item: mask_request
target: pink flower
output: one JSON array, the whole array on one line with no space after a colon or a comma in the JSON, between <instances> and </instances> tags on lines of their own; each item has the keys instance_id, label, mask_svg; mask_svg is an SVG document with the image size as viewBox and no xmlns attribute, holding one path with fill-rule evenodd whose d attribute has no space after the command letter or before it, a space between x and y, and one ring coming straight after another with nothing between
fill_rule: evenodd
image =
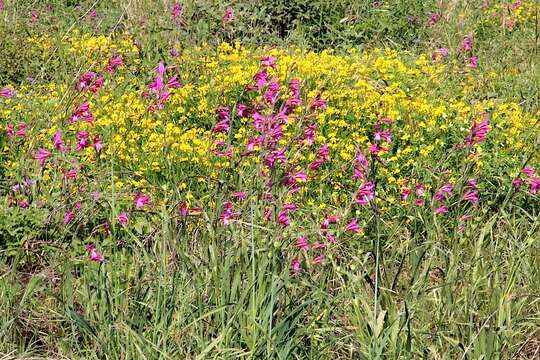
<instances>
[{"instance_id":1,"label":"pink flower","mask_svg":"<svg viewBox=\"0 0 540 360\"><path fill-rule=\"evenodd\" d=\"M474 36L473 35L469 35L463 40L462 45L463 49L468 50L472 50L473 46L472 47L472 42L474 38Z\"/></svg>"},{"instance_id":2,"label":"pink flower","mask_svg":"<svg viewBox=\"0 0 540 360\"><path fill-rule=\"evenodd\" d=\"M75 213L71 211L66 211L64 215L63 221L65 225L69 223L75 219Z\"/></svg>"},{"instance_id":3,"label":"pink flower","mask_svg":"<svg viewBox=\"0 0 540 360\"><path fill-rule=\"evenodd\" d=\"M527 165L522 169L522 173L528 176L529 177L533 177L535 176L535 172L533 168L529 165Z\"/></svg>"},{"instance_id":4,"label":"pink flower","mask_svg":"<svg viewBox=\"0 0 540 360\"><path fill-rule=\"evenodd\" d=\"M523 185L524 181L522 179L518 178L517 178L512 181L512 186L515 188L519 188Z\"/></svg>"},{"instance_id":5,"label":"pink flower","mask_svg":"<svg viewBox=\"0 0 540 360\"><path fill-rule=\"evenodd\" d=\"M377 155L380 153L388 151L388 148L384 146L379 145L379 144L374 143L370 145L369 150L372 154Z\"/></svg>"},{"instance_id":6,"label":"pink flower","mask_svg":"<svg viewBox=\"0 0 540 360\"><path fill-rule=\"evenodd\" d=\"M323 255L319 255L317 256L313 259L313 263L316 265L321 264L323 262L324 258L324 256Z\"/></svg>"},{"instance_id":7,"label":"pink flower","mask_svg":"<svg viewBox=\"0 0 540 360\"><path fill-rule=\"evenodd\" d=\"M0 97L4 97L8 98L13 96L15 93L15 91L10 89L6 89L8 88L4 89L1 89L0 92Z\"/></svg>"},{"instance_id":8,"label":"pink flower","mask_svg":"<svg viewBox=\"0 0 540 360\"><path fill-rule=\"evenodd\" d=\"M327 107L327 103L326 100L322 99L320 94L318 94L312 102L310 106L311 109L314 110L320 109L324 111Z\"/></svg>"},{"instance_id":9,"label":"pink flower","mask_svg":"<svg viewBox=\"0 0 540 360\"><path fill-rule=\"evenodd\" d=\"M469 179L467 187L473 190L476 190L478 188L477 181L476 179L472 178L470 179Z\"/></svg>"},{"instance_id":10,"label":"pink flower","mask_svg":"<svg viewBox=\"0 0 540 360\"><path fill-rule=\"evenodd\" d=\"M42 166L43 167L46 161L50 156L50 152L45 148L41 147L39 147L37 153L33 154L32 155L33 158L38 160L41 167Z\"/></svg>"},{"instance_id":11,"label":"pink flower","mask_svg":"<svg viewBox=\"0 0 540 360\"><path fill-rule=\"evenodd\" d=\"M19 202L19 207L23 209L27 209L29 206L29 202L25 199L24 199Z\"/></svg>"},{"instance_id":12,"label":"pink flower","mask_svg":"<svg viewBox=\"0 0 540 360\"><path fill-rule=\"evenodd\" d=\"M349 231L355 233L359 233L361 230L359 226L358 225L358 219L355 219L350 222L350 223L346 225L346 231Z\"/></svg>"},{"instance_id":13,"label":"pink flower","mask_svg":"<svg viewBox=\"0 0 540 360\"><path fill-rule=\"evenodd\" d=\"M287 211L295 211L299 208L298 207L296 204L292 203L287 203L283 205L283 209Z\"/></svg>"},{"instance_id":14,"label":"pink flower","mask_svg":"<svg viewBox=\"0 0 540 360\"><path fill-rule=\"evenodd\" d=\"M440 19L440 15L436 13L433 13L430 17L429 21L428 22L428 26L434 26Z\"/></svg>"},{"instance_id":15,"label":"pink flower","mask_svg":"<svg viewBox=\"0 0 540 360\"><path fill-rule=\"evenodd\" d=\"M444 204L439 207L435 209L435 214L443 214L448 212L448 211L445 205Z\"/></svg>"},{"instance_id":16,"label":"pink flower","mask_svg":"<svg viewBox=\"0 0 540 360\"><path fill-rule=\"evenodd\" d=\"M327 162L329 159L329 157L328 144L324 144L319 151L318 151L316 160L310 165L310 169L313 170L317 170L321 167L320 166Z\"/></svg>"},{"instance_id":17,"label":"pink flower","mask_svg":"<svg viewBox=\"0 0 540 360\"><path fill-rule=\"evenodd\" d=\"M94 191L96 192L92 192L91 195L94 201L97 201L101 196L100 192Z\"/></svg>"},{"instance_id":18,"label":"pink flower","mask_svg":"<svg viewBox=\"0 0 540 360\"><path fill-rule=\"evenodd\" d=\"M305 251L308 251L309 249L309 245L307 241L305 236L301 236L297 241L296 243L296 247Z\"/></svg>"},{"instance_id":19,"label":"pink flower","mask_svg":"<svg viewBox=\"0 0 540 360\"><path fill-rule=\"evenodd\" d=\"M75 169L71 169L65 173L65 177L67 180L72 179L76 179L77 177L77 170Z\"/></svg>"},{"instance_id":20,"label":"pink flower","mask_svg":"<svg viewBox=\"0 0 540 360\"><path fill-rule=\"evenodd\" d=\"M336 224L340 218L340 216L336 215L332 215L325 217L325 218L323 222L320 227L323 230L327 229L329 225L334 224Z\"/></svg>"},{"instance_id":21,"label":"pink flower","mask_svg":"<svg viewBox=\"0 0 540 360\"><path fill-rule=\"evenodd\" d=\"M235 220L240 218L240 213L232 211L234 204L230 201L225 201L223 204L223 208L224 208L220 216L220 218L222 221L224 225L228 225L232 221L230 220Z\"/></svg>"},{"instance_id":22,"label":"pink flower","mask_svg":"<svg viewBox=\"0 0 540 360\"><path fill-rule=\"evenodd\" d=\"M125 225L127 225L129 221L129 217L127 213L126 212L122 212L117 216L117 220L120 224Z\"/></svg>"},{"instance_id":23,"label":"pink flower","mask_svg":"<svg viewBox=\"0 0 540 360\"><path fill-rule=\"evenodd\" d=\"M92 123L94 122L94 118L89 108L89 104L87 101L80 105L78 109L73 112L72 111L72 116L68 119L68 123L70 124L75 122L79 120L81 120L85 122Z\"/></svg>"},{"instance_id":24,"label":"pink flower","mask_svg":"<svg viewBox=\"0 0 540 360\"><path fill-rule=\"evenodd\" d=\"M471 69L476 69L478 66L478 57L476 56L471 56L469 60L468 67L473 68Z\"/></svg>"},{"instance_id":25,"label":"pink flower","mask_svg":"<svg viewBox=\"0 0 540 360\"><path fill-rule=\"evenodd\" d=\"M18 129L16 133L17 136L21 137L25 137L27 133L28 125L24 122L20 122L18 125Z\"/></svg>"},{"instance_id":26,"label":"pink flower","mask_svg":"<svg viewBox=\"0 0 540 360\"><path fill-rule=\"evenodd\" d=\"M246 196L246 193L244 192L233 192L232 195L233 196L239 199L240 200L244 200Z\"/></svg>"},{"instance_id":27,"label":"pink flower","mask_svg":"<svg viewBox=\"0 0 540 360\"><path fill-rule=\"evenodd\" d=\"M238 117L243 117L247 116L247 112L248 108L245 104L241 104L241 103L237 105L237 113Z\"/></svg>"},{"instance_id":28,"label":"pink flower","mask_svg":"<svg viewBox=\"0 0 540 360\"><path fill-rule=\"evenodd\" d=\"M176 89L180 87L181 85L179 81L178 80L178 75L175 75L169 79L166 84L167 89L168 88L172 88Z\"/></svg>"},{"instance_id":29,"label":"pink flower","mask_svg":"<svg viewBox=\"0 0 540 360\"><path fill-rule=\"evenodd\" d=\"M56 149L62 152L65 150L65 145L62 139L60 130L58 130L55 134L53 138L53 144L55 148Z\"/></svg>"},{"instance_id":30,"label":"pink flower","mask_svg":"<svg viewBox=\"0 0 540 360\"><path fill-rule=\"evenodd\" d=\"M34 24L39 20L39 14L36 10L32 10L31 13L31 23Z\"/></svg>"},{"instance_id":31,"label":"pink flower","mask_svg":"<svg viewBox=\"0 0 540 360\"><path fill-rule=\"evenodd\" d=\"M317 250L324 250L326 248L326 244L321 242L317 242L314 246L314 249Z\"/></svg>"},{"instance_id":32,"label":"pink flower","mask_svg":"<svg viewBox=\"0 0 540 360\"><path fill-rule=\"evenodd\" d=\"M220 106L218 109L217 114L221 119L215 125L213 131L215 133L227 133L230 131L230 127L229 123L230 119L230 112L228 107L224 106Z\"/></svg>"},{"instance_id":33,"label":"pink flower","mask_svg":"<svg viewBox=\"0 0 540 360\"><path fill-rule=\"evenodd\" d=\"M171 16L173 20L174 21L178 21L179 19L182 15L183 11L183 7L181 3L177 1L175 1L174 5L171 11Z\"/></svg>"},{"instance_id":34,"label":"pink flower","mask_svg":"<svg viewBox=\"0 0 540 360\"><path fill-rule=\"evenodd\" d=\"M466 143L469 148L474 144L478 144L485 141L486 136L490 129L488 125L489 118L485 118L480 122L473 121L468 137L466 139Z\"/></svg>"},{"instance_id":35,"label":"pink flower","mask_svg":"<svg viewBox=\"0 0 540 360\"><path fill-rule=\"evenodd\" d=\"M334 244L336 243L336 239L335 239L334 235L333 235L330 233L329 232L326 236L326 238L330 243Z\"/></svg>"},{"instance_id":36,"label":"pink flower","mask_svg":"<svg viewBox=\"0 0 540 360\"><path fill-rule=\"evenodd\" d=\"M540 188L540 178L534 178L536 179L532 179L532 181L530 185L530 190L531 194L536 194Z\"/></svg>"},{"instance_id":37,"label":"pink flower","mask_svg":"<svg viewBox=\"0 0 540 360\"><path fill-rule=\"evenodd\" d=\"M86 89L88 89L97 77L96 73L91 71L87 71L80 77L76 85L76 89L80 92Z\"/></svg>"},{"instance_id":38,"label":"pink flower","mask_svg":"<svg viewBox=\"0 0 540 360\"><path fill-rule=\"evenodd\" d=\"M421 183L417 183L415 186L416 195L419 197L423 197L425 192L424 185Z\"/></svg>"},{"instance_id":39,"label":"pink flower","mask_svg":"<svg viewBox=\"0 0 540 360\"><path fill-rule=\"evenodd\" d=\"M228 6L223 17L223 25L226 25L232 21L234 16L233 8Z\"/></svg>"},{"instance_id":40,"label":"pink flower","mask_svg":"<svg viewBox=\"0 0 540 360\"><path fill-rule=\"evenodd\" d=\"M293 273L298 273L302 271L301 265L299 259L295 257L296 258L292 259L291 265L291 269Z\"/></svg>"},{"instance_id":41,"label":"pink flower","mask_svg":"<svg viewBox=\"0 0 540 360\"><path fill-rule=\"evenodd\" d=\"M375 184L373 182L369 181L368 182L360 186L360 187L356 195L356 202L361 205L368 205L372 200L373 202L375 194L374 192L375 188Z\"/></svg>"},{"instance_id":42,"label":"pink flower","mask_svg":"<svg viewBox=\"0 0 540 360\"><path fill-rule=\"evenodd\" d=\"M448 56L448 49L443 47L443 48L436 49L432 54L432 60L436 63L440 62L440 61Z\"/></svg>"},{"instance_id":43,"label":"pink flower","mask_svg":"<svg viewBox=\"0 0 540 360\"><path fill-rule=\"evenodd\" d=\"M116 56L112 58L111 58L108 63L106 67L106 71L110 73L112 73L117 69L123 65L122 59L120 56Z\"/></svg>"},{"instance_id":44,"label":"pink flower","mask_svg":"<svg viewBox=\"0 0 540 360\"><path fill-rule=\"evenodd\" d=\"M360 151L359 150L355 158L354 167L354 172L353 179L363 179L366 177L369 167L368 161L364 154Z\"/></svg>"},{"instance_id":45,"label":"pink flower","mask_svg":"<svg viewBox=\"0 0 540 360\"><path fill-rule=\"evenodd\" d=\"M11 139L14 137L14 128L12 123L11 122L7 124L6 129L6 134L10 140Z\"/></svg>"},{"instance_id":46,"label":"pink flower","mask_svg":"<svg viewBox=\"0 0 540 360\"><path fill-rule=\"evenodd\" d=\"M262 66L267 67L275 68L276 66L275 60L275 56L266 56L261 59L261 62Z\"/></svg>"},{"instance_id":47,"label":"pink flower","mask_svg":"<svg viewBox=\"0 0 540 360\"><path fill-rule=\"evenodd\" d=\"M278 223L285 227L289 226L290 222L288 215L289 212L286 210L282 210L278 215Z\"/></svg>"},{"instance_id":48,"label":"pink flower","mask_svg":"<svg viewBox=\"0 0 540 360\"><path fill-rule=\"evenodd\" d=\"M77 138L77 145L76 150L79 151L83 150L84 149L89 146L88 140L89 134L90 136L89 132L85 131L79 131L76 136Z\"/></svg>"},{"instance_id":49,"label":"pink flower","mask_svg":"<svg viewBox=\"0 0 540 360\"><path fill-rule=\"evenodd\" d=\"M95 135L93 139L94 147L96 151L97 152L99 153L103 149L103 145L99 136L100 135Z\"/></svg>"},{"instance_id":50,"label":"pink flower","mask_svg":"<svg viewBox=\"0 0 540 360\"><path fill-rule=\"evenodd\" d=\"M463 197L464 200L469 201L473 204L476 204L478 201L478 197L475 191L468 189L470 190L467 190Z\"/></svg>"},{"instance_id":51,"label":"pink flower","mask_svg":"<svg viewBox=\"0 0 540 360\"><path fill-rule=\"evenodd\" d=\"M423 199L418 198L415 200L415 204L420 207L423 207L425 205Z\"/></svg>"},{"instance_id":52,"label":"pink flower","mask_svg":"<svg viewBox=\"0 0 540 360\"><path fill-rule=\"evenodd\" d=\"M97 17L97 13L95 9L93 9L88 13L88 17L92 19L96 17Z\"/></svg>"},{"instance_id":53,"label":"pink flower","mask_svg":"<svg viewBox=\"0 0 540 360\"><path fill-rule=\"evenodd\" d=\"M412 190L408 188L404 188L402 191L401 196L403 201L406 201L408 199L412 192Z\"/></svg>"},{"instance_id":54,"label":"pink flower","mask_svg":"<svg viewBox=\"0 0 540 360\"><path fill-rule=\"evenodd\" d=\"M97 250L94 244L93 243L86 245L86 250L88 251L88 255L90 260L93 261L100 263L104 261L104 256L100 253Z\"/></svg>"},{"instance_id":55,"label":"pink flower","mask_svg":"<svg viewBox=\"0 0 540 360\"><path fill-rule=\"evenodd\" d=\"M134 199L135 204L137 209L139 209L145 206L146 205L150 204L151 201L149 196L145 195L138 191Z\"/></svg>"}]
</instances>

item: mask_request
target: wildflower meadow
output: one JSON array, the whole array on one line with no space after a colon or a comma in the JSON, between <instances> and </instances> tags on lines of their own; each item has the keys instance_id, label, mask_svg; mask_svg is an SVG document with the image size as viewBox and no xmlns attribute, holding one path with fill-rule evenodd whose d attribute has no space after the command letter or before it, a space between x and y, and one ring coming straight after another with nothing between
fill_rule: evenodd
<instances>
[{"instance_id":1,"label":"wildflower meadow","mask_svg":"<svg viewBox=\"0 0 540 360\"><path fill-rule=\"evenodd\" d=\"M235 0L29 1L0 0L0 359L540 359L540 127L539 2L534 0L383 0Z\"/></svg>"}]
</instances>

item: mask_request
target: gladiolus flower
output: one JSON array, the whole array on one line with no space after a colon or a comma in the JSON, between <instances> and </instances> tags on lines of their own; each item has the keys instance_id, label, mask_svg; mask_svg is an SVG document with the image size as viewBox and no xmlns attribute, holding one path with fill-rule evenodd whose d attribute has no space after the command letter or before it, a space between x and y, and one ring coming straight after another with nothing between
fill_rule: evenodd
<instances>
[{"instance_id":1,"label":"gladiolus flower","mask_svg":"<svg viewBox=\"0 0 540 360\"><path fill-rule=\"evenodd\" d=\"M135 204L137 209L139 209L145 206L146 205L150 204L151 201L149 196L145 195L138 191L134 199Z\"/></svg>"},{"instance_id":2,"label":"gladiolus flower","mask_svg":"<svg viewBox=\"0 0 540 360\"><path fill-rule=\"evenodd\" d=\"M174 5L171 11L171 16L173 20L173 21L177 21L182 15L183 11L183 7L181 3L177 1L175 1Z\"/></svg>"},{"instance_id":3,"label":"gladiolus flower","mask_svg":"<svg viewBox=\"0 0 540 360\"><path fill-rule=\"evenodd\" d=\"M18 129L16 133L17 136L21 137L25 137L27 133L28 125L24 122L20 122L18 125Z\"/></svg>"},{"instance_id":4,"label":"gladiolus flower","mask_svg":"<svg viewBox=\"0 0 540 360\"><path fill-rule=\"evenodd\" d=\"M355 219L346 225L346 231L349 231L355 233L359 233L361 230L359 226L358 225L358 219Z\"/></svg>"},{"instance_id":5,"label":"gladiolus flower","mask_svg":"<svg viewBox=\"0 0 540 360\"><path fill-rule=\"evenodd\" d=\"M297 273L301 272L302 268L301 267L300 260L299 262L298 258L294 258L291 263L291 269L293 273Z\"/></svg>"},{"instance_id":6,"label":"gladiolus flower","mask_svg":"<svg viewBox=\"0 0 540 360\"><path fill-rule=\"evenodd\" d=\"M77 177L77 170L75 169L71 169L65 173L65 178L68 179L76 179Z\"/></svg>"},{"instance_id":7,"label":"gladiolus flower","mask_svg":"<svg viewBox=\"0 0 540 360\"><path fill-rule=\"evenodd\" d=\"M518 188L522 186L524 182L523 181L522 179L518 178L517 178L512 181L512 186L516 188Z\"/></svg>"},{"instance_id":8,"label":"gladiolus flower","mask_svg":"<svg viewBox=\"0 0 540 360\"><path fill-rule=\"evenodd\" d=\"M309 245L307 241L305 236L301 236L297 241L296 243L296 247L305 251L308 251L309 249Z\"/></svg>"},{"instance_id":9,"label":"gladiolus flower","mask_svg":"<svg viewBox=\"0 0 540 360\"><path fill-rule=\"evenodd\" d=\"M117 216L117 220L120 224L125 225L127 225L129 221L129 217L127 213L123 212Z\"/></svg>"},{"instance_id":10,"label":"gladiolus flower","mask_svg":"<svg viewBox=\"0 0 540 360\"><path fill-rule=\"evenodd\" d=\"M471 56L469 60L468 67L473 68L471 69L476 69L478 66L478 57L476 56Z\"/></svg>"},{"instance_id":11,"label":"gladiolus flower","mask_svg":"<svg viewBox=\"0 0 540 360\"><path fill-rule=\"evenodd\" d=\"M374 196L375 184L370 181L366 183L362 185L361 185L356 195L356 202L361 205L368 205L370 201L374 201Z\"/></svg>"},{"instance_id":12,"label":"gladiolus flower","mask_svg":"<svg viewBox=\"0 0 540 360\"><path fill-rule=\"evenodd\" d=\"M234 16L233 8L228 6L223 17L223 25L226 25L232 21Z\"/></svg>"},{"instance_id":13,"label":"gladiolus flower","mask_svg":"<svg viewBox=\"0 0 540 360\"><path fill-rule=\"evenodd\" d=\"M50 153L46 148L40 147L38 149L38 153L32 154L32 156L33 158L38 160L41 167L42 166L43 167L48 157L49 158L50 157Z\"/></svg>"},{"instance_id":14,"label":"gladiolus flower","mask_svg":"<svg viewBox=\"0 0 540 360\"><path fill-rule=\"evenodd\" d=\"M10 140L11 139L14 137L14 128L12 123L11 122L7 124L6 129L6 134Z\"/></svg>"},{"instance_id":15,"label":"gladiolus flower","mask_svg":"<svg viewBox=\"0 0 540 360\"><path fill-rule=\"evenodd\" d=\"M13 96L15 93L15 91L10 89L6 89L8 88L4 89L1 89L0 92L0 97L4 97L8 98Z\"/></svg>"},{"instance_id":16,"label":"gladiolus flower","mask_svg":"<svg viewBox=\"0 0 540 360\"><path fill-rule=\"evenodd\" d=\"M530 185L530 190L531 194L536 194L540 188L540 178L537 178L533 179Z\"/></svg>"},{"instance_id":17,"label":"gladiolus flower","mask_svg":"<svg viewBox=\"0 0 540 360\"><path fill-rule=\"evenodd\" d=\"M474 144L478 144L485 141L486 136L490 129L488 125L489 118L485 118L485 119L478 123L475 121L473 121L473 124L470 130L469 136L466 139L466 143L469 148Z\"/></svg>"},{"instance_id":18,"label":"gladiolus flower","mask_svg":"<svg viewBox=\"0 0 540 360\"><path fill-rule=\"evenodd\" d=\"M463 197L463 199L469 201L473 204L476 204L478 201L478 197L475 191L468 189L470 190L467 190Z\"/></svg>"},{"instance_id":19,"label":"gladiolus flower","mask_svg":"<svg viewBox=\"0 0 540 360\"><path fill-rule=\"evenodd\" d=\"M262 66L274 68L276 67L275 58L275 56L266 56L261 59Z\"/></svg>"},{"instance_id":20,"label":"gladiolus flower","mask_svg":"<svg viewBox=\"0 0 540 360\"><path fill-rule=\"evenodd\" d=\"M322 99L320 94L318 94L312 102L310 106L311 109L313 110L322 109L323 111L326 110L327 106L327 104L326 100Z\"/></svg>"},{"instance_id":21,"label":"gladiolus flower","mask_svg":"<svg viewBox=\"0 0 540 360\"><path fill-rule=\"evenodd\" d=\"M428 22L428 26L434 26L440 19L440 15L436 13L435 13L431 15L429 20Z\"/></svg>"},{"instance_id":22,"label":"gladiolus flower","mask_svg":"<svg viewBox=\"0 0 540 360\"><path fill-rule=\"evenodd\" d=\"M220 216L220 218L225 226L229 224L231 220L239 219L240 217L240 213L232 211L234 204L230 201L225 201L223 204L223 211Z\"/></svg>"},{"instance_id":23,"label":"gladiolus flower","mask_svg":"<svg viewBox=\"0 0 540 360\"><path fill-rule=\"evenodd\" d=\"M278 215L278 223L285 227L289 226L290 222L288 215L288 211L286 210L282 210Z\"/></svg>"},{"instance_id":24,"label":"gladiolus flower","mask_svg":"<svg viewBox=\"0 0 540 360\"><path fill-rule=\"evenodd\" d=\"M435 214L443 214L448 212L448 211L445 205L444 204L439 207L435 209Z\"/></svg>"},{"instance_id":25,"label":"gladiolus flower","mask_svg":"<svg viewBox=\"0 0 540 360\"><path fill-rule=\"evenodd\" d=\"M19 202L19 207L23 209L27 209L29 206L29 202L25 199L24 199Z\"/></svg>"},{"instance_id":26,"label":"gladiolus flower","mask_svg":"<svg viewBox=\"0 0 540 360\"><path fill-rule=\"evenodd\" d=\"M96 152L100 153L103 148L103 145L99 136L100 135L96 135L93 139L94 147L96 151Z\"/></svg>"},{"instance_id":27,"label":"gladiolus flower","mask_svg":"<svg viewBox=\"0 0 540 360\"><path fill-rule=\"evenodd\" d=\"M89 132L85 131L79 131L77 134L77 145L76 150L79 151L80 151L89 146L88 140L89 134L90 136Z\"/></svg>"},{"instance_id":28,"label":"gladiolus flower","mask_svg":"<svg viewBox=\"0 0 540 360\"><path fill-rule=\"evenodd\" d=\"M323 230L327 229L329 225L337 223L340 217L336 215L326 216L320 227Z\"/></svg>"},{"instance_id":29,"label":"gladiolus flower","mask_svg":"<svg viewBox=\"0 0 540 360\"><path fill-rule=\"evenodd\" d=\"M528 176L529 177L534 177L535 173L534 169L529 165L527 165L522 169L522 173Z\"/></svg>"},{"instance_id":30,"label":"gladiolus flower","mask_svg":"<svg viewBox=\"0 0 540 360\"><path fill-rule=\"evenodd\" d=\"M232 195L233 196L239 199L240 200L244 200L246 196L246 193L244 192L233 192Z\"/></svg>"},{"instance_id":31,"label":"gladiolus flower","mask_svg":"<svg viewBox=\"0 0 540 360\"><path fill-rule=\"evenodd\" d=\"M84 103L80 105L78 109L72 113L72 116L68 119L68 123L73 123L79 120L86 121L84 122L92 123L94 122L94 118L89 108L89 104L88 102L84 102Z\"/></svg>"},{"instance_id":32,"label":"gladiolus flower","mask_svg":"<svg viewBox=\"0 0 540 360\"><path fill-rule=\"evenodd\" d=\"M65 225L69 223L75 219L75 213L71 211L66 211L64 215L63 221Z\"/></svg>"},{"instance_id":33,"label":"gladiolus flower","mask_svg":"<svg viewBox=\"0 0 540 360\"><path fill-rule=\"evenodd\" d=\"M122 59L120 56L116 56L112 58L111 58L108 63L106 67L106 71L110 73L112 73L117 69L123 65Z\"/></svg>"},{"instance_id":34,"label":"gladiolus flower","mask_svg":"<svg viewBox=\"0 0 540 360\"><path fill-rule=\"evenodd\" d=\"M323 255L319 255L317 256L313 259L313 263L316 265L321 264L323 262L324 258L324 256Z\"/></svg>"},{"instance_id":35,"label":"gladiolus flower","mask_svg":"<svg viewBox=\"0 0 540 360\"><path fill-rule=\"evenodd\" d=\"M472 47L472 42L474 38L474 36L473 35L469 35L463 40L462 45L463 49L468 50L472 50L473 46Z\"/></svg>"},{"instance_id":36,"label":"gladiolus flower","mask_svg":"<svg viewBox=\"0 0 540 360\"><path fill-rule=\"evenodd\" d=\"M90 260L93 261L100 263L104 261L104 256L100 253L97 250L95 245L91 243L86 246L86 250L88 251L88 255Z\"/></svg>"},{"instance_id":37,"label":"gladiolus flower","mask_svg":"<svg viewBox=\"0 0 540 360\"><path fill-rule=\"evenodd\" d=\"M401 196L403 201L406 201L411 194L412 192L412 190L408 188L404 188L402 191Z\"/></svg>"},{"instance_id":38,"label":"gladiolus flower","mask_svg":"<svg viewBox=\"0 0 540 360\"><path fill-rule=\"evenodd\" d=\"M65 150L65 145L62 139L60 130L58 130L55 134L53 138L53 144L55 148L56 149L62 152Z\"/></svg>"}]
</instances>

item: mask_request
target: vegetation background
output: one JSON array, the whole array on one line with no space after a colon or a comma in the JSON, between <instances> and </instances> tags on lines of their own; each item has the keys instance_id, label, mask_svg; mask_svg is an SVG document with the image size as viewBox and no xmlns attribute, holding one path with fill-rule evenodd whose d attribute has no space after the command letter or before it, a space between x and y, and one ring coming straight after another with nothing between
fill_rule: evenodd
<instances>
[{"instance_id":1,"label":"vegetation background","mask_svg":"<svg viewBox=\"0 0 540 360\"><path fill-rule=\"evenodd\" d=\"M12 88L21 93L20 107L2 104L0 146L0 269L0 356L7 359L31 357L97 359L248 359L540 359L540 208L537 194L515 194L510 183L527 164L539 170L540 131L538 123L540 72L538 68L538 1L324 0L182 1L182 17L171 19L174 2L166 0L53 1L0 0L0 88ZM23 179L26 170L37 167L28 149L17 148L5 134L9 119L25 120L34 128L70 113L76 94L63 109L48 101L76 82L82 72L97 63L80 59L100 53L98 45L70 56L65 43L86 34L118 43L118 49L137 47L136 60L122 75L132 82L113 88L120 109L135 106L121 95L143 91L159 61L171 59L173 49L182 53L182 82L202 87L242 66L277 48L283 58L331 64L323 72L328 78L356 61L352 54L394 52L405 70L396 74L406 96L424 95L428 104L467 102L470 112L463 116L469 122L476 104L490 104L502 114L500 103L514 110L516 132L500 125L501 137L523 141L510 153L510 142L490 143L484 150L484 170L476 172L463 155L448 146L415 162L409 173L419 179L436 178L440 169L455 168L456 185L475 175L482 184L482 199L472 210L457 200L444 222L430 210L389 206L389 216L362 210L363 237L354 239L341 230L339 244L319 271L313 264L299 274L291 272L289 251L280 226L266 225L260 200L265 185L250 166L240 175L227 172L214 182L210 172L172 162L145 178L154 190L151 210L132 215L129 228L112 225L110 237L98 235L92 230L100 218L116 219L128 190L115 189L117 177L126 183L138 173L136 166L115 164L114 156L92 166L84 186L112 184L111 195L97 207L83 206L84 225L67 227L61 220L70 189L60 174L49 192L40 169L38 185L29 186L34 205L26 209L11 204L14 181ZM474 34L474 51L480 62L472 76L459 52L453 50L444 70L436 73L436 86L417 73L419 58L430 60L436 48L458 49L469 34ZM231 189L248 191L248 197L241 205L242 221L230 227L219 226L221 207ZM175 211L185 196L177 187L184 185L204 209L199 220L180 220ZM301 233L318 232L323 208L307 206L293 223ZM328 203L335 184L331 178L343 168L326 169L311 199L318 203ZM209 109L245 95L239 86L229 93L205 92ZM105 263L89 262L84 246L91 240L107 250ZM451 144L467 134L469 124L451 125L443 141ZM313 80L311 91L314 96L318 85L346 89L346 71L334 82ZM190 123L210 132L216 117L189 117ZM167 109L159 119L177 124L181 115ZM463 231L457 230L465 210L474 221ZM228 6L234 10L233 21L224 27L223 18ZM422 137L420 147L436 143L437 135ZM31 141L33 150L42 139L36 130ZM239 42L247 52L225 46ZM108 101L101 101L101 113L106 117ZM410 109L399 102L404 119ZM365 76L378 80L377 69ZM196 96L191 87L185 97ZM189 178L206 177L207 183ZM215 60L217 69L206 67ZM254 76L243 68L239 73Z\"/></svg>"}]
</instances>

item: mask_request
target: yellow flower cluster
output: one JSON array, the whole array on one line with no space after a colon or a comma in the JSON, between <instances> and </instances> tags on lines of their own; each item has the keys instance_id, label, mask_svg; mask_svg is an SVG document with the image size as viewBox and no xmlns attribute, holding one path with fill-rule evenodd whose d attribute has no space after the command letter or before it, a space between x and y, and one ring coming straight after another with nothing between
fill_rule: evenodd
<instances>
[{"instance_id":1,"label":"yellow flower cluster","mask_svg":"<svg viewBox=\"0 0 540 360\"><path fill-rule=\"evenodd\" d=\"M149 75L136 77L130 72L121 70L107 78L104 86L96 95L88 94L90 107L95 119L94 124L76 124L70 127L73 132L87 130L101 135L104 147L97 160L91 148L81 154L83 161L112 160L140 174L137 183L147 174L182 168L207 168L211 163L210 149L216 137L211 131L217 120L216 111L218 106L225 105L232 109L240 102L248 101L245 86L254 83L253 76L259 69L262 56L274 56L277 66L269 71L269 77L280 83L280 98L284 101L289 95L287 85L293 78L301 82L301 100L308 105L319 93L329 107L311 120L317 127L317 145L328 144L333 168L334 189L338 191L351 175L351 162L360 148L366 151L377 119L392 118L393 144L381 157L387 166L379 171L391 183L398 184L418 167L428 168L459 144L463 144L473 121L489 115L491 131L487 142L476 146L476 160L479 168L487 163L518 167L524 149L531 150L534 132L538 127L537 117L523 111L518 104L487 100L477 101L473 98L475 81L459 84L461 91L447 85L447 73L454 71L449 64L433 63L428 55L415 56L386 49L338 54L328 51L317 53L294 49L251 50L236 44L223 43L217 49L203 46L186 49L168 65L167 77L177 74L182 86L172 91L162 110L150 111L152 99L142 96L152 80L156 64L126 63ZM65 122L76 104L66 106L64 100L67 87L52 84L44 88L19 89L17 101L23 104L26 119L49 119L47 135L40 138L46 143L57 128ZM72 52L88 57L89 62L98 63L110 57L111 52L135 54L137 50L129 36L110 37L78 35L69 39ZM234 122L232 138L235 154L241 153L248 139L251 120L241 119ZM7 119L15 119L9 101L0 102L0 114ZM296 127L293 119L284 129L286 145L292 141ZM314 161L315 153L306 155L306 161ZM50 145L32 141L32 147ZM39 106L34 108L35 99L42 99ZM64 106L65 113L56 111L60 105ZM331 196L342 201L336 192Z\"/></svg>"}]
</instances>

